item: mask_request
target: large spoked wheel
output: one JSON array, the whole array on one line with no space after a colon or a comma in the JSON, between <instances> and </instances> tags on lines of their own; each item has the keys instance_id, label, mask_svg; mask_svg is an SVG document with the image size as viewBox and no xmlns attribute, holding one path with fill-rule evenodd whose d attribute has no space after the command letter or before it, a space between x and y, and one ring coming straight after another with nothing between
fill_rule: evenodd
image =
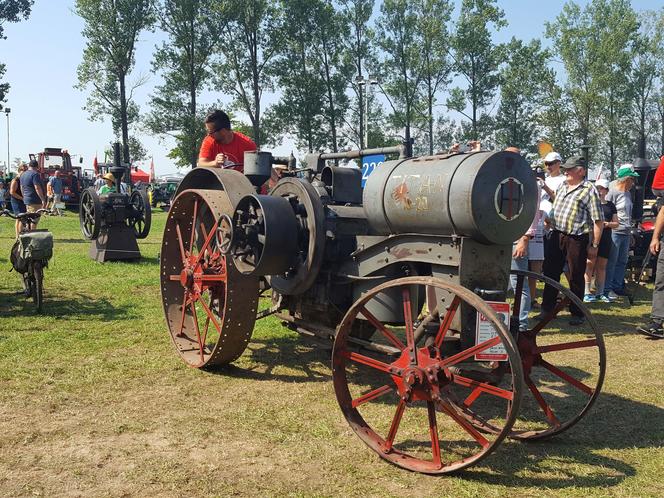
<instances>
[{"instance_id":1,"label":"large spoked wheel","mask_svg":"<svg viewBox=\"0 0 664 498\"><path fill-rule=\"evenodd\" d=\"M43 302L43 267L41 261L33 261L32 274L31 290L32 298L38 312L42 312Z\"/></svg>"},{"instance_id":2,"label":"large spoked wheel","mask_svg":"<svg viewBox=\"0 0 664 498\"><path fill-rule=\"evenodd\" d=\"M526 286L530 277L540 284L552 285L559 293L556 307L543 317L530 317L528 331L519 333L518 348L523 364L524 381L528 389L524 395L520 415L510 436L516 439L533 440L547 438L567 430L584 417L599 395L604 380L606 365L606 352L602 334L586 306L568 289L551 279L532 272L513 270L512 274L517 276L516 291ZM581 326L570 326L558 316L571 302L582 310L585 320ZM516 292L511 319L517 322L522 299L522 292Z\"/></svg>"},{"instance_id":3,"label":"large spoked wheel","mask_svg":"<svg viewBox=\"0 0 664 498\"><path fill-rule=\"evenodd\" d=\"M374 287L353 304L340 324L332 351L333 377L336 396L345 418L360 439L384 459L408 470L432 474L444 474L470 466L490 454L509 433L517 415L522 389L521 361L516 350L516 343L501 319L482 299L466 289L433 277L404 277ZM357 320L366 320L378 330L373 341L381 343L381 351L391 347L393 354L376 353L372 350L354 350L348 335ZM404 319L400 324L382 324L370 310L384 302L387 294L401 298ZM424 320L418 324L414 319L423 307L419 300L428 291L428 308L423 309ZM482 314L480 334L475 339L478 312ZM505 356L502 362L491 361L498 352Z\"/></svg>"},{"instance_id":4,"label":"large spoked wheel","mask_svg":"<svg viewBox=\"0 0 664 498\"><path fill-rule=\"evenodd\" d=\"M136 238L141 239L146 238L149 233L151 225L151 208L147 193L143 190L136 190L131 193L130 199L130 203L132 207L132 216L126 221L133 230Z\"/></svg>"},{"instance_id":5,"label":"large spoked wheel","mask_svg":"<svg viewBox=\"0 0 664 498\"><path fill-rule=\"evenodd\" d=\"M233 209L225 191L201 190L186 190L176 198L169 212L163 237L161 257L161 284L163 305L171 337L178 353L189 366L200 368L226 364L238 358L246 348L252 333L255 321L258 297L258 278L240 274L232 265L227 263L220 249L219 225Z\"/></svg>"},{"instance_id":6,"label":"large spoked wheel","mask_svg":"<svg viewBox=\"0 0 664 498\"><path fill-rule=\"evenodd\" d=\"M81 195L79 211L79 218L80 226L83 236L89 240L94 240L99 236L101 225L101 215L102 207L99 197L93 188L87 188Z\"/></svg>"}]
</instances>

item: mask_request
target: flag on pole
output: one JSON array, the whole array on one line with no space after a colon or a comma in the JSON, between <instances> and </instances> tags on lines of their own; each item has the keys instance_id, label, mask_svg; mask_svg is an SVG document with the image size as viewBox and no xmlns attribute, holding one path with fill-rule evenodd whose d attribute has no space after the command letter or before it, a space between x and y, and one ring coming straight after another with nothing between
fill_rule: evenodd
<instances>
[{"instance_id":1,"label":"flag on pole","mask_svg":"<svg viewBox=\"0 0 664 498\"><path fill-rule=\"evenodd\" d=\"M98 165L97 155L95 155L93 162L93 167L94 173L95 175L99 174L99 170Z\"/></svg>"},{"instance_id":2,"label":"flag on pole","mask_svg":"<svg viewBox=\"0 0 664 498\"><path fill-rule=\"evenodd\" d=\"M150 182L154 182L155 180L154 162L152 156L151 160L150 169Z\"/></svg>"}]
</instances>

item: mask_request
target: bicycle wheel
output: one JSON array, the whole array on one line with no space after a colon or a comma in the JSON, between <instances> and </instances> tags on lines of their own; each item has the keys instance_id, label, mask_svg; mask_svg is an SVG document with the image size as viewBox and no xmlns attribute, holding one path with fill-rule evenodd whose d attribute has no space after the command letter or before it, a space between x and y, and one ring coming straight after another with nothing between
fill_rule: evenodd
<instances>
[{"instance_id":1,"label":"bicycle wheel","mask_svg":"<svg viewBox=\"0 0 664 498\"><path fill-rule=\"evenodd\" d=\"M33 266L31 287L32 293L32 297L38 312L42 312L43 294L43 269L41 261L34 261Z\"/></svg>"}]
</instances>

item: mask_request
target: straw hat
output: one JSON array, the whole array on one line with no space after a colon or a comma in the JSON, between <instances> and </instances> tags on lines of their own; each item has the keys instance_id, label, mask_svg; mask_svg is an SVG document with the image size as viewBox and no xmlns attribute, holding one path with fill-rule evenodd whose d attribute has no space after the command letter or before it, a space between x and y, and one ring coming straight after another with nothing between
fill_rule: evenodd
<instances>
[{"instance_id":1,"label":"straw hat","mask_svg":"<svg viewBox=\"0 0 664 498\"><path fill-rule=\"evenodd\" d=\"M109 172L109 173L104 174L102 178L106 180L115 181L115 178L113 174Z\"/></svg>"}]
</instances>

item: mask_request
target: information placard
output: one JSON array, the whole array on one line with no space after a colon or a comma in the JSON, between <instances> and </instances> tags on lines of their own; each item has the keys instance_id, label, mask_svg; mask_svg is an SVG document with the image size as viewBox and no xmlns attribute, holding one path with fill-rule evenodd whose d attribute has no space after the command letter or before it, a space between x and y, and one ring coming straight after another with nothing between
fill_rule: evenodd
<instances>
[{"instance_id":1,"label":"information placard","mask_svg":"<svg viewBox=\"0 0 664 498\"><path fill-rule=\"evenodd\" d=\"M498 334L492 323L482 314L478 310L476 324L476 344L480 344L497 336ZM508 356L504 344L501 342L476 354L474 358L479 361L508 361ZM510 304L506 302L486 302L496 313L500 319L504 322L508 331L510 322Z\"/></svg>"}]
</instances>

